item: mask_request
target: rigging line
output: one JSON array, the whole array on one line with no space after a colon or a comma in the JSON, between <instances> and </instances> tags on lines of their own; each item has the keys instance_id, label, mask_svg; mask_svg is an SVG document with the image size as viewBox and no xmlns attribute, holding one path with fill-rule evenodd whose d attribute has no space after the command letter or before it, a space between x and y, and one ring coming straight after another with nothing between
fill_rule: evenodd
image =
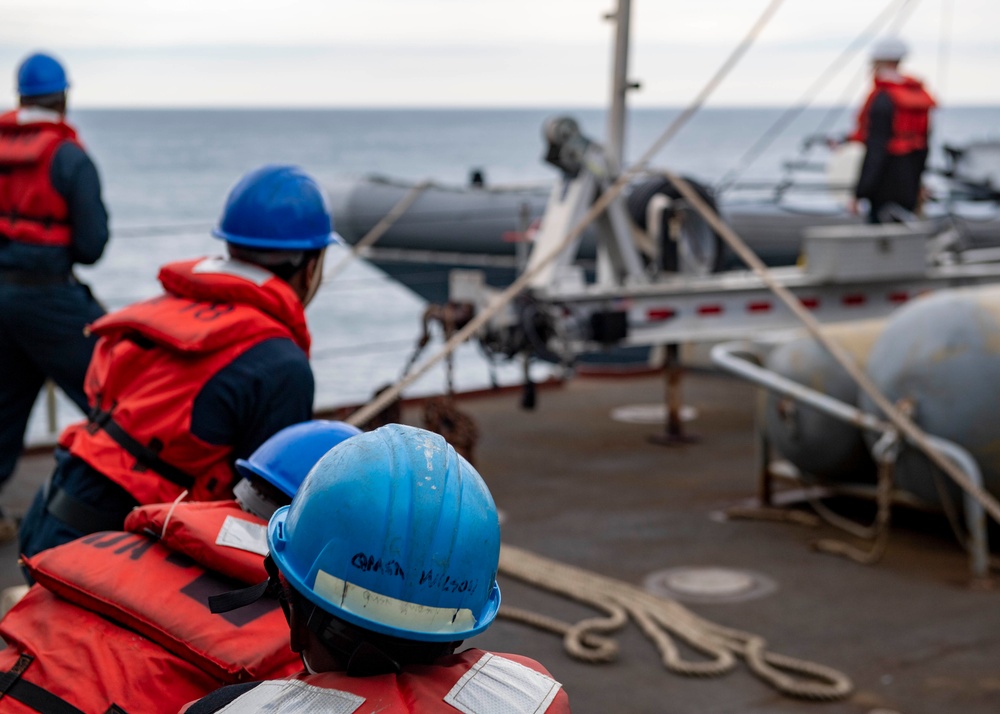
<instances>
[{"instance_id":1,"label":"rigging line","mask_svg":"<svg viewBox=\"0 0 1000 714\"><path fill-rule=\"evenodd\" d=\"M930 441L930 437L916 422L882 393L871 378L842 346L823 331L820 323L790 290L775 279L771 271L746 244L697 193L685 179L665 170L664 175L691 205L725 241L729 246L799 320L813 337L834 359L885 417L908 441L916 446L938 467L967 493L975 498L988 514L1000 524L1000 501L982 487L974 483L961 467Z\"/></svg>"},{"instance_id":2,"label":"rigging line","mask_svg":"<svg viewBox=\"0 0 1000 714\"><path fill-rule=\"evenodd\" d=\"M909 19L919 3L919 0L913 0L912 3L909 2L902 7L889 29L891 34L898 34Z\"/></svg>"},{"instance_id":3,"label":"rigging line","mask_svg":"<svg viewBox=\"0 0 1000 714\"><path fill-rule=\"evenodd\" d=\"M810 86L795 105L783 112L715 186L716 193L721 193L732 186L735 181L743 174L784 131L814 100L816 96L832 79L870 40L877 32L880 26L887 22L894 13L901 12L903 8L914 0L891 0L882 11L824 70L821 74Z\"/></svg>"},{"instance_id":4,"label":"rigging line","mask_svg":"<svg viewBox=\"0 0 1000 714\"><path fill-rule=\"evenodd\" d=\"M323 280L324 284L333 280L349 263L355 259L362 250L375 243L413 204L432 184L430 180L424 180L411 188L392 208L364 237L351 247L350 253L342 258L333 268L324 275Z\"/></svg>"},{"instance_id":5,"label":"rigging line","mask_svg":"<svg viewBox=\"0 0 1000 714\"><path fill-rule=\"evenodd\" d=\"M510 285L501 292L471 320L448 340L441 350L349 417L346 422L355 425L364 423L398 397L403 389L424 375L483 327L490 319L514 299L538 273L542 271L579 237L588 226L620 195L631 179L645 169L653 156L675 135L698 110L746 52L766 26L784 0L772 0L744 38L699 93L693 103L675 119L637 162L619 176L611 186L600 194L585 214L550 253L542 257L534 266L523 273Z\"/></svg>"},{"instance_id":6,"label":"rigging line","mask_svg":"<svg viewBox=\"0 0 1000 714\"><path fill-rule=\"evenodd\" d=\"M114 238L136 238L159 237L166 235L178 235L196 232L209 232L215 224L204 222L196 223L181 223L154 225L145 225L113 227L110 232Z\"/></svg>"},{"instance_id":7,"label":"rigging line","mask_svg":"<svg viewBox=\"0 0 1000 714\"><path fill-rule=\"evenodd\" d=\"M375 354L402 351L412 346L412 340L406 339L368 343L368 344L333 347L313 351L312 360L345 356Z\"/></svg>"},{"instance_id":8,"label":"rigging line","mask_svg":"<svg viewBox=\"0 0 1000 714\"><path fill-rule=\"evenodd\" d=\"M944 97L950 56L952 25L954 10L954 4L952 0L942 0L942 8L937 63L936 84L938 97Z\"/></svg>"},{"instance_id":9,"label":"rigging line","mask_svg":"<svg viewBox=\"0 0 1000 714\"><path fill-rule=\"evenodd\" d=\"M862 65L856 71L837 102L828 111L813 134L820 136L824 136L828 134L831 128L847 110L850 105L856 103L855 98L859 93L858 88L862 86L864 77L869 72L868 67ZM896 17L890 29L890 33L897 33L899 29L919 3L919 0L906 0L900 8Z\"/></svg>"}]
</instances>

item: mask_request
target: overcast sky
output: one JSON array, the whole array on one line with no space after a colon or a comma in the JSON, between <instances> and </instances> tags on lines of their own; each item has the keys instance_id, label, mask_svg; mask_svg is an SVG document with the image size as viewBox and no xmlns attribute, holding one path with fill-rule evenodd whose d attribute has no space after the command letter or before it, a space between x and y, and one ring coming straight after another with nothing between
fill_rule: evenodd
<instances>
[{"instance_id":1,"label":"overcast sky","mask_svg":"<svg viewBox=\"0 0 1000 714\"><path fill-rule=\"evenodd\" d=\"M617 0L331 0L159 0L0 0L0 67L0 107L13 104L15 67L27 53L42 48L59 56L69 67L73 106L250 106L382 107L387 106L601 106L608 101L612 26L601 19ZM633 0L631 74L644 88L630 97L634 105L683 105L691 100L763 10L770 0ZM797 102L809 86L891 1L887 0L786 0L760 40L712 99L713 105L785 105ZM1000 104L1000 0L910 0L913 9L901 31L913 49L907 68L927 81L943 101L953 104ZM860 55L820 94L820 103L856 102L864 57Z\"/></svg>"}]
</instances>

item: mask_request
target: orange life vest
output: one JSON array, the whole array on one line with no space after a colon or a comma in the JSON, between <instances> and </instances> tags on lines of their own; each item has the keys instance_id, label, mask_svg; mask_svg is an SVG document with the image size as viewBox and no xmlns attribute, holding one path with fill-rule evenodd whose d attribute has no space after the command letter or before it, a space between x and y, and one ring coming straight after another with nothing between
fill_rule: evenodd
<instances>
[{"instance_id":1,"label":"orange life vest","mask_svg":"<svg viewBox=\"0 0 1000 714\"><path fill-rule=\"evenodd\" d=\"M268 575L263 564L263 557L266 553L266 522L246 512L233 500L206 502L184 502L177 504L154 504L132 509L125 521L125 528L128 532L153 534L172 551L184 554L206 569L248 584L254 584L268 580Z\"/></svg>"},{"instance_id":2,"label":"orange life vest","mask_svg":"<svg viewBox=\"0 0 1000 714\"><path fill-rule=\"evenodd\" d=\"M264 522L228 501L211 510L198 503L167 504L164 511L149 509L145 516L130 518L129 526L147 533L101 532L40 553L25 562L37 584L0 624L0 634L10 645L0 656L0 672L23 669L9 695L14 701L42 690L87 713L124 712L176 712L185 704L227 684L265 678L288 677L301 669L301 660L290 650L287 624L275 600L265 600L225 615L210 614L206 597L233 589L234 580L206 569L187 557L187 551L205 553L215 549L214 563L253 557L263 574L263 556L214 543L221 537L211 524L238 517L249 526L264 527ZM0 711L51 711L20 702L10 709L2 696ZM150 534L166 531L167 537L159 541ZM0 677L0 691L9 678Z\"/></svg>"},{"instance_id":3,"label":"orange life vest","mask_svg":"<svg viewBox=\"0 0 1000 714\"><path fill-rule=\"evenodd\" d=\"M79 145L75 130L63 121L54 122L42 121L19 124L17 110L0 115L0 235L14 241L45 246L69 246L71 242L71 229L66 201L52 186L50 172L53 156L61 144L69 142Z\"/></svg>"},{"instance_id":4,"label":"orange life vest","mask_svg":"<svg viewBox=\"0 0 1000 714\"><path fill-rule=\"evenodd\" d=\"M264 711L269 701L287 702L290 710L305 711L300 702L308 701L319 711L325 711L323 699L340 702L342 710L348 710L344 703L354 704L353 714L454 714L458 711L474 714L511 710L555 714L570 712L568 697L563 689L538 662L523 656L490 653L479 649L471 649L441 659L432 665L409 666L402 673L354 678L343 673L329 672L313 675L302 673L291 679L265 682L230 703L224 711L243 714ZM516 708L503 706L507 700L521 705Z\"/></svg>"},{"instance_id":5,"label":"orange life vest","mask_svg":"<svg viewBox=\"0 0 1000 714\"><path fill-rule=\"evenodd\" d=\"M927 149L928 145L930 110L936 106L935 101L925 89L920 81L903 75L897 80L876 76L873 88L857 117L857 129L848 139L865 143L868 137L870 110L872 104L879 93L886 92L894 106L892 134L886 150L892 155L903 155Z\"/></svg>"},{"instance_id":6,"label":"orange life vest","mask_svg":"<svg viewBox=\"0 0 1000 714\"><path fill-rule=\"evenodd\" d=\"M100 318L90 328L99 337L84 383L92 411L88 421L69 426L61 435L60 444L131 494L141 504L172 502L186 488L192 500L213 500L231 497L233 477L231 446L205 443L190 431L194 399L212 377L253 346L272 337L290 338L308 355L310 339L302 306L290 285L258 267L236 261L208 258L165 265L158 274L167 294L128 307Z\"/></svg>"},{"instance_id":7,"label":"orange life vest","mask_svg":"<svg viewBox=\"0 0 1000 714\"><path fill-rule=\"evenodd\" d=\"M0 710L10 714L58 711L50 704L54 698L84 714L126 713L131 714L160 711L178 711L186 702L203 696L219 686L218 680L152 641L80 606L62 599L43 587L35 586L9 611L0 624L0 634L8 645L0 655ZM158 682L170 683L164 687L155 686Z\"/></svg>"}]
</instances>

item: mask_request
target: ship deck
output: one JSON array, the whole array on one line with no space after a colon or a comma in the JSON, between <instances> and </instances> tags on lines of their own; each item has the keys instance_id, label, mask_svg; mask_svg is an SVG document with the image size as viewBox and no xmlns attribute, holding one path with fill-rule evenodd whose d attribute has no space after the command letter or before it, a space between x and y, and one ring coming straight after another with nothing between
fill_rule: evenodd
<instances>
[{"instance_id":1,"label":"ship deck","mask_svg":"<svg viewBox=\"0 0 1000 714\"><path fill-rule=\"evenodd\" d=\"M887 550L880 563L868 566L813 551L809 545L820 537L844 537L837 529L723 517L729 507L743 505L756 494L753 428L755 388L733 377L697 370L684 377L684 401L698 412L687 428L700 441L675 448L652 444L647 437L662 433L663 425L621 422L610 417L618 406L659 404L663 390L662 378L657 375L614 379L577 378L558 388L541 390L535 411L521 411L517 392L465 399L459 405L478 422L480 433L475 462L489 484L502 513L504 542L640 587L653 572L687 566L731 568L761 576L776 587L756 598L718 602L691 602L684 605L703 618L765 637L773 651L833 667L852 678L856 691L842 702L817 703L787 698L753 676L742 663L727 674L712 678L683 677L665 670L653 646L632 622L616 635L621 648L616 662L586 665L565 655L559 637L502 620L470 643L483 648L525 654L540 660L565 687L575 714L606 712L798 712L847 713L994 712L1000 709L1000 589L970 586L968 559L940 516L897 509ZM502 576L503 603L575 621L596 613L585 606ZM51 455L26 457L1 501L10 512L20 513L51 469ZM15 544L0 545L0 587L19 583ZM419 423L419 411L412 405L403 411L406 422Z\"/></svg>"}]
</instances>

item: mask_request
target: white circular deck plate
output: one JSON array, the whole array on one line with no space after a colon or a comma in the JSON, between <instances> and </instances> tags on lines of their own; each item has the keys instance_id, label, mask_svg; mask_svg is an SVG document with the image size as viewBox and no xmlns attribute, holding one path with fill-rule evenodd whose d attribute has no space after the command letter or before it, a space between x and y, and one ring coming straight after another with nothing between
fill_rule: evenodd
<instances>
[{"instance_id":1,"label":"white circular deck plate","mask_svg":"<svg viewBox=\"0 0 1000 714\"><path fill-rule=\"evenodd\" d=\"M704 603L717 602L736 602L761 597L775 591L777 587L773 580L760 574L749 571L710 566L708 567L680 567L660 571L650 574L645 580L645 589L654 594L680 601Z\"/></svg>"},{"instance_id":2,"label":"white circular deck plate","mask_svg":"<svg viewBox=\"0 0 1000 714\"><path fill-rule=\"evenodd\" d=\"M611 418L616 421L627 423L646 424L664 424L666 420L666 408L664 404L640 404L636 405L628 405L612 409ZM682 405L679 416L682 422L690 422L697 418L698 414L696 407L686 405Z\"/></svg>"}]
</instances>

